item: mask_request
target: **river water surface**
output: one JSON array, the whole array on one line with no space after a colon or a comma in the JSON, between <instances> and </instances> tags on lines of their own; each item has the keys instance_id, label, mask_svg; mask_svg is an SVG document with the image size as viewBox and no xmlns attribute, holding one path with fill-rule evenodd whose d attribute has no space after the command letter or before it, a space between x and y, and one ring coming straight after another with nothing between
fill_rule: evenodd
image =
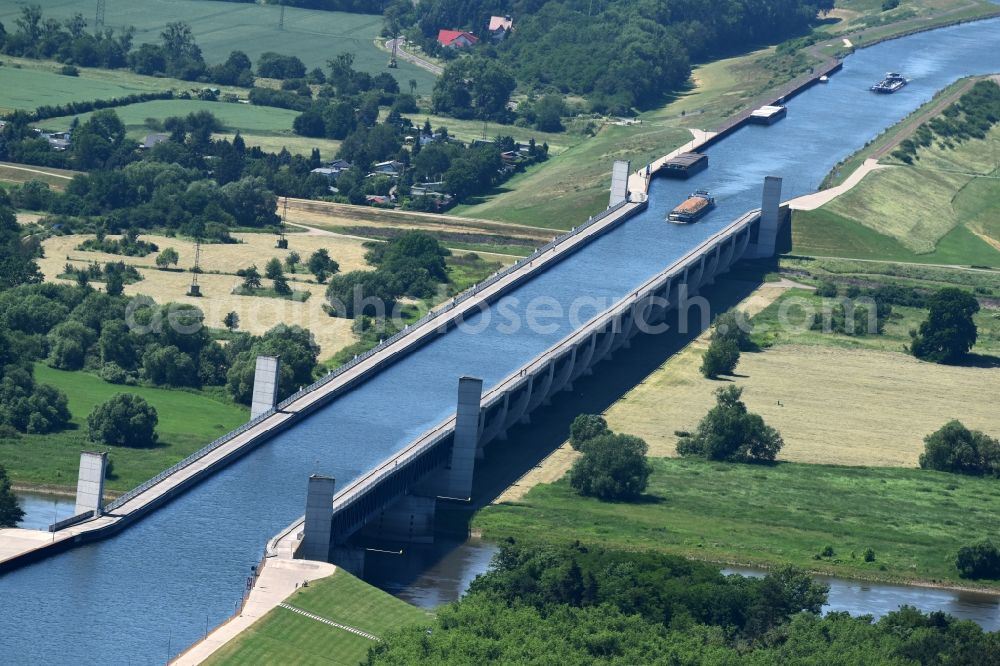
<instances>
[{"instance_id":1,"label":"river water surface","mask_svg":"<svg viewBox=\"0 0 1000 666\"><path fill-rule=\"evenodd\" d=\"M563 319L545 330L520 329L514 335L501 330L500 306L523 316L530 302L543 297L565 308L581 296L604 304L616 301L746 211L759 206L763 176L784 176L784 199L814 191L832 166L932 97L934 93L960 77L1000 71L1000 20L989 20L917 34L856 52L827 85L818 85L789 101L787 118L770 127L751 126L737 132L709 149L710 167L685 183L656 181L651 189L649 209L520 287L484 313L468 320L471 328L453 330L401 360L111 539L77 548L0 577L0 661L5 664L92 664L161 663L203 635L206 624L216 625L232 614L250 567L259 560L266 540L303 513L307 477L311 472L333 475L342 486L454 412L456 379L464 373L481 377L487 390L573 330ZM717 196L717 208L696 225L664 225L664 215L694 188L707 188ZM874 95L867 88L887 71L902 71L913 82L896 95Z\"/></svg>"},{"instance_id":2,"label":"river water surface","mask_svg":"<svg viewBox=\"0 0 1000 666\"><path fill-rule=\"evenodd\" d=\"M432 546L407 547L406 557L368 552L365 579L411 604L430 609L457 600L468 588L477 575L485 572L498 548L490 542L474 538L466 541L440 539ZM828 603L822 611L845 611L853 615L869 614L877 618L904 605L912 606L926 612L943 610L958 618L974 621L990 631L1000 630L1000 595L947 589L855 581L826 576L815 577L830 586ZM762 577L766 573L759 569L729 567L723 573Z\"/></svg>"}]
</instances>

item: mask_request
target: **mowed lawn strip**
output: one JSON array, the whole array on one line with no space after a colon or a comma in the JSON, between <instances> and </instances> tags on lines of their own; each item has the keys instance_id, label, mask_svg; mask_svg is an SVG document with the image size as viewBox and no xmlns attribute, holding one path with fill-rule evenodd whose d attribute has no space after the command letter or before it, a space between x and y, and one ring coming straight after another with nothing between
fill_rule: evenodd
<instances>
[{"instance_id":1,"label":"mowed lawn strip","mask_svg":"<svg viewBox=\"0 0 1000 666\"><path fill-rule=\"evenodd\" d=\"M272 610L265 617L205 661L206 666L246 664L328 664L355 666L365 660L368 651L374 644L371 640L279 607ZM362 581L339 568L333 576L313 582L306 588L301 588L286 600L287 604L341 624L359 629L380 637L390 631L431 621L431 614L408 604Z\"/></svg>"},{"instance_id":2,"label":"mowed lawn strip","mask_svg":"<svg viewBox=\"0 0 1000 666\"><path fill-rule=\"evenodd\" d=\"M623 549L651 549L711 561L769 567L789 563L813 571L839 576L875 580L916 581L1000 588L1000 582L970 582L959 578L954 565L957 549L1000 530L1000 486L995 479L967 477L913 469L869 468L780 463L771 467L679 459L652 459L653 470L645 501L628 504L605 502L579 496L565 478L554 484L534 487L520 503L487 507L476 516L472 525L491 541L509 537L525 541L585 543ZM836 551L834 557L814 559L828 545ZM875 562L865 562L862 554L869 547L875 551Z\"/></svg>"},{"instance_id":3,"label":"mowed lawn strip","mask_svg":"<svg viewBox=\"0 0 1000 666\"><path fill-rule=\"evenodd\" d=\"M110 384L90 373L61 371L36 362L35 377L37 382L52 385L67 393L74 429L43 435L23 435L18 439L0 439L0 461L6 468L14 483L75 488L81 450L109 450L114 474L106 483L107 490L125 491L144 481L248 420L248 411L220 397L194 391ZM133 393L142 397L158 411L158 446L146 449L109 446L88 440L86 419L94 407L119 393Z\"/></svg>"}]
</instances>

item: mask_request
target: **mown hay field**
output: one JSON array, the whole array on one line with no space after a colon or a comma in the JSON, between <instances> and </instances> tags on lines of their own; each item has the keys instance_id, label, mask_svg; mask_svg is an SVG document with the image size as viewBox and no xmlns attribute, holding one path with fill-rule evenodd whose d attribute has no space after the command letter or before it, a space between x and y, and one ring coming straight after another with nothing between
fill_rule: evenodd
<instances>
[{"instance_id":1,"label":"mown hay field","mask_svg":"<svg viewBox=\"0 0 1000 666\"><path fill-rule=\"evenodd\" d=\"M289 248L285 250L275 248L275 236L269 233L234 234L241 242L236 244L202 244L200 263L203 273L197 276L203 296L199 298L186 296L193 274L187 270L193 265L195 252L194 243L184 239L153 235L140 237L157 245L161 250L172 246L180 255L179 270L162 271L156 268L153 254L143 257L131 257L77 250L86 235L57 236L44 241L45 258L38 262L48 281L62 273L67 262L79 267L93 261L104 262L122 260L137 267L145 280L126 286L125 293L129 295L146 294L159 303L178 302L198 305L206 314L206 325L221 329L223 317L233 310L240 316L240 329L260 335L279 323L296 324L311 329L321 347L321 358L326 358L356 340L349 320L329 317L322 309L326 286L315 283L307 272L288 276L293 290L310 292L311 296L304 303L278 298L236 295L231 292L243 281L234 273L255 263L262 274L268 258L275 257L283 260L294 250L304 261L317 249L326 248L342 272L370 268L364 260L363 240L331 235L288 234Z\"/></svg>"},{"instance_id":2,"label":"mown hay field","mask_svg":"<svg viewBox=\"0 0 1000 666\"><path fill-rule=\"evenodd\" d=\"M744 399L749 409L762 415L766 422L779 430L786 442L779 459L798 462L872 466L915 466L923 447L923 438L954 417L972 428L1000 436L1000 414L994 401L983 397L1000 393L1000 369L947 366L924 363L900 352L844 349L818 346L779 345L760 353L743 353L735 382L744 388ZM655 456L676 456L677 431L691 431L714 403L713 392L728 382L707 380L698 372L706 344L700 340L664 365L609 409L606 416L611 428L645 438Z\"/></svg>"}]
</instances>

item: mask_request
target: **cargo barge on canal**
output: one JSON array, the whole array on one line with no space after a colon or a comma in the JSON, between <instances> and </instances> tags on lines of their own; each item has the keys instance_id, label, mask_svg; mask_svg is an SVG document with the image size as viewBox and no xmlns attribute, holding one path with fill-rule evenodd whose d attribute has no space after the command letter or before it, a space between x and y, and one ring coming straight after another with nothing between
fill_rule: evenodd
<instances>
[{"instance_id":1,"label":"cargo barge on canal","mask_svg":"<svg viewBox=\"0 0 1000 666\"><path fill-rule=\"evenodd\" d=\"M662 166L660 170L663 175L673 178L688 178L692 175L701 171L708 167L708 155L703 153L691 152L686 152L679 154L665 162Z\"/></svg>"},{"instance_id":2,"label":"cargo barge on canal","mask_svg":"<svg viewBox=\"0 0 1000 666\"><path fill-rule=\"evenodd\" d=\"M905 86L909 81L900 74L891 72L886 74L885 78L875 85L871 86L870 90L877 93L890 94L897 92Z\"/></svg>"},{"instance_id":3,"label":"cargo barge on canal","mask_svg":"<svg viewBox=\"0 0 1000 666\"><path fill-rule=\"evenodd\" d=\"M667 221L681 224L689 224L697 221L715 207L715 199L705 190L698 190L693 193L682 203L673 209L667 216Z\"/></svg>"}]
</instances>

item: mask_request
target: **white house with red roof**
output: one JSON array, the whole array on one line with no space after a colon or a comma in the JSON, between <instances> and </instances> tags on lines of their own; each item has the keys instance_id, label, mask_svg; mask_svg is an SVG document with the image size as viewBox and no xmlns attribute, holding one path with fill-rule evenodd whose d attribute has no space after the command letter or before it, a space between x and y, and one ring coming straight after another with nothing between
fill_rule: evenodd
<instances>
[{"instance_id":1,"label":"white house with red roof","mask_svg":"<svg viewBox=\"0 0 1000 666\"><path fill-rule=\"evenodd\" d=\"M464 48L478 43L479 39L471 33L464 31L449 30L441 29L439 33L437 40L442 47L457 48Z\"/></svg>"}]
</instances>

